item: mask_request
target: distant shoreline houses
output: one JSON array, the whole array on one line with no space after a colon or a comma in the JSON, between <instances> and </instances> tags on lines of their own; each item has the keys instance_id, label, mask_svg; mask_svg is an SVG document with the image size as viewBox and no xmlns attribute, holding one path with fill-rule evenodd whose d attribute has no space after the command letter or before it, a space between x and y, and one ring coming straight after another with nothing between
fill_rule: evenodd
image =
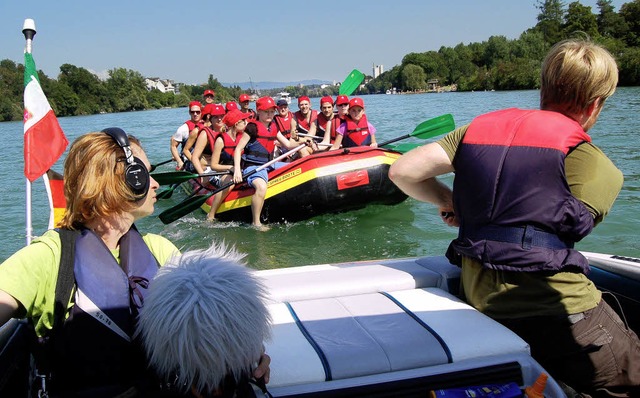
<instances>
[{"instance_id":1,"label":"distant shoreline houses","mask_svg":"<svg viewBox=\"0 0 640 398\"><path fill-rule=\"evenodd\" d=\"M172 92L170 93L179 94L178 84L172 80L166 79L162 79L155 77L145 78L145 82L147 90L150 91L156 89L163 93Z\"/></svg>"}]
</instances>

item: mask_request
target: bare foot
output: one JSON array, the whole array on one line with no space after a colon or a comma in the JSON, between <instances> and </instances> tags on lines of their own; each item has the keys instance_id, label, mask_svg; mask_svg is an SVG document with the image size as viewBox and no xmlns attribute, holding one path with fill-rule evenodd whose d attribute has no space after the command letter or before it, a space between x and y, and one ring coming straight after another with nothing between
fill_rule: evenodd
<instances>
[{"instance_id":1,"label":"bare foot","mask_svg":"<svg viewBox=\"0 0 640 398\"><path fill-rule=\"evenodd\" d=\"M270 227L269 227L265 225L261 224L255 225L257 224L252 224L253 228L261 232L265 232L270 230Z\"/></svg>"}]
</instances>

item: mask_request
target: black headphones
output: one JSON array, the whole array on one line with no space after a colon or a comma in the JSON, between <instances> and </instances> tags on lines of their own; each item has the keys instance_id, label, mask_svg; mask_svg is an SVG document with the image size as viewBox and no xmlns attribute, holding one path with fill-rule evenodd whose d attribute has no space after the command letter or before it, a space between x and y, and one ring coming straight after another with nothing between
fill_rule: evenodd
<instances>
[{"instance_id":1,"label":"black headphones","mask_svg":"<svg viewBox=\"0 0 640 398\"><path fill-rule=\"evenodd\" d=\"M133 156L128 137L124 130L116 127L112 127L101 130L111 137L124 151L126 163L124 176L126 184L131 190L136 199L140 199L146 195L150 186L150 175L144 163L138 158Z\"/></svg>"}]
</instances>

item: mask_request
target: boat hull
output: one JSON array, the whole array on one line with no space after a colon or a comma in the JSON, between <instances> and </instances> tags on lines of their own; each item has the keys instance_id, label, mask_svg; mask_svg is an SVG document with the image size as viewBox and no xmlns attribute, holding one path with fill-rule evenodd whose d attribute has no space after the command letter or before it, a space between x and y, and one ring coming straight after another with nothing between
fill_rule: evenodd
<instances>
[{"instance_id":1,"label":"boat hull","mask_svg":"<svg viewBox=\"0 0 640 398\"><path fill-rule=\"evenodd\" d=\"M408 197L394 185L388 177L389 166L401 155L396 152L375 148L360 147L321 153L299 159L269 173L269 183L261 217L263 222L301 221L322 214L343 212L362 208L372 204L393 205L403 201ZM251 222L251 197L255 190L244 183L234 188L220 206L215 217L222 221L232 221ZM210 212L212 197L201 207L206 212Z\"/></svg>"},{"instance_id":2,"label":"boat hull","mask_svg":"<svg viewBox=\"0 0 640 398\"><path fill-rule=\"evenodd\" d=\"M264 345L271 358L271 381L267 387L275 397L352 397L427 396L430 390L478 385L514 383L521 387L530 386L544 370L530 355L528 345L509 330L459 300L460 269L452 265L442 256L424 257L316 265L256 271L268 293L268 306L272 320L272 336ZM640 302L640 259L584 252L592 268L590 275L599 288L608 290L617 296L630 324L637 324ZM25 321L13 320L0 329L0 376L0 396L27 397L29 365L29 340ZM544 397L565 397L563 390L549 377Z\"/></svg>"}]
</instances>

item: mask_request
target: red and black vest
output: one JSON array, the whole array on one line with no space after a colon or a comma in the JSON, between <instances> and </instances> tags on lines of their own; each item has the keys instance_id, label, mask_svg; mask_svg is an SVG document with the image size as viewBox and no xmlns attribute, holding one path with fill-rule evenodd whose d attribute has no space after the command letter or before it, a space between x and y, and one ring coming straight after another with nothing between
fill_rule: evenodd
<instances>
[{"instance_id":1,"label":"red and black vest","mask_svg":"<svg viewBox=\"0 0 640 398\"><path fill-rule=\"evenodd\" d=\"M274 116L274 121L277 127L278 132L280 132L285 138L289 139L291 135L291 121L294 115L289 111L287 117L283 117L279 114Z\"/></svg>"},{"instance_id":2,"label":"red and black vest","mask_svg":"<svg viewBox=\"0 0 640 398\"><path fill-rule=\"evenodd\" d=\"M69 316L53 339L52 378L52 386L58 391L81 391L99 387L98 391L94 391L94 396L100 396L99 391L114 391L136 384L147 377L147 368L145 356L139 342L133 338L138 312L143 305L149 283L158 271L159 264L134 226L120 239L120 265L101 239L88 229L81 230L75 240L73 267L76 289L75 300Z\"/></svg>"},{"instance_id":3,"label":"red and black vest","mask_svg":"<svg viewBox=\"0 0 640 398\"><path fill-rule=\"evenodd\" d=\"M307 121L300 111L296 111L294 115L296 119L297 125L297 132L304 134L309 134L310 126L316 122L319 113L315 110L310 110L311 115L310 116L309 121Z\"/></svg>"},{"instance_id":4,"label":"red and black vest","mask_svg":"<svg viewBox=\"0 0 640 398\"><path fill-rule=\"evenodd\" d=\"M361 119L357 122L353 120L350 116L346 116L344 123L346 123L346 127L342 142L344 148L360 146L366 146L370 145L372 141L368 126L368 123L366 115L362 115Z\"/></svg>"},{"instance_id":5,"label":"red and black vest","mask_svg":"<svg viewBox=\"0 0 640 398\"><path fill-rule=\"evenodd\" d=\"M323 113L319 113L317 119L317 131L316 135L320 137L324 137L326 128L327 122L331 121L330 136L330 140L332 143L335 139L337 134L336 129L340 124L342 122L340 118L338 118L337 113L333 115L332 119L328 119Z\"/></svg>"},{"instance_id":6,"label":"red and black vest","mask_svg":"<svg viewBox=\"0 0 640 398\"><path fill-rule=\"evenodd\" d=\"M485 268L512 271L567 271L588 273L589 266L585 257L573 248L573 244L588 235L594 226L594 220L585 205L571 194L564 170L565 158L572 149L591 139L577 122L557 112L518 109L512 108L483 115L475 119L469 126L454 158L455 177L453 188L453 197L455 212L461 223L458 238L451 243L446 256L454 263L460 264L460 255L479 261Z\"/></svg>"},{"instance_id":7,"label":"red and black vest","mask_svg":"<svg viewBox=\"0 0 640 398\"><path fill-rule=\"evenodd\" d=\"M202 152L203 155L207 155L211 156L213 152L213 148L215 140L216 135L217 133L210 127L206 126L202 126L201 131L200 129L199 135L203 133L206 133L207 137L208 145L206 145Z\"/></svg>"},{"instance_id":8,"label":"red and black vest","mask_svg":"<svg viewBox=\"0 0 640 398\"><path fill-rule=\"evenodd\" d=\"M233 140L231 136L225 132L222 132L217 135L215 139L221 139L223 142L223 148L220 154L219 164L224 165L233 165L234 161L233 157L236 146L243 134L236 134L236 140Z\"/></svg>"},{"instance_id":9,"label":"red and black vest","mask_svg":"<svg viewBox=\"0 0 640 398\"><path fill-rule=\"evenodd\" d=\"M249 164L260 165L268 162L273 159L273 154L277 137L277 130L275 123L271 123L268 129L262 122L256 121L250 121L250 123L254 123L257 127L258 132L257 137L251 139L244 148L242 159Z\"/></svg>"}]
</instances>

